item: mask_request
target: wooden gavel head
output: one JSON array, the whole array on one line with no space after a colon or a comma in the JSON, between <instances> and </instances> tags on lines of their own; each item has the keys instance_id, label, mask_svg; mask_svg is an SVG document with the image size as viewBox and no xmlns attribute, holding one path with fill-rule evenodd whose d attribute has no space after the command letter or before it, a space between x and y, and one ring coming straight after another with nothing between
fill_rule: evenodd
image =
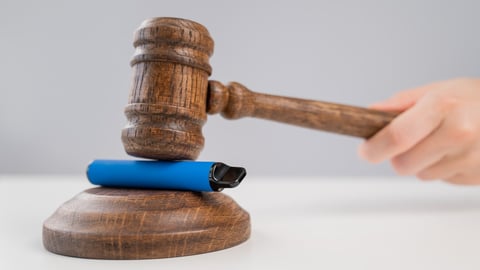
<instances>
[{"instance_id":1,"label":"wooden gavel head","mask_svg":"<svg viewBox=\"0 0 480 270\"><path fill-rule=\"evenodd\" d=\"M206 28L199 24L188 20L172 18L154 18L144 22L135 33L134 45L136 49L132 62L134 77L129 99L125 112L129 122L122 132L122 140L127 153L134 156L157 159L170 160L196 159L205 144L201 129L206 120L206 114L220 113L226 118L235 119L247 116L261 118L336 133L364 138L369 138L385 126L395 117L396 113L379 111L358 107L326 102L284 97L252 92L241 84L233 82L226 86L216 81L207 81L211 71L209 59L213 52L213 41Z\"/></svg>"},{"instance_id":2,"label":"wooden gavel head","mask_svg":"<svg viewBox=\"0 0 480 270\"><path fill-rule=\"evenodd\" d=\"M206 120L206 107L208 78L212 71L208 61L213 52L214 43L208 31L204 26L189 20L173 18L153 18L143 22L134 35L134 41L135 53L131 62L134 74L128 104L124 110L129 123L122 131L122 139L126 152L131 155L139 157L168 160L195 160L204 146L204 138L202 134L202 127Z\"/></svg>"}]
</instances>

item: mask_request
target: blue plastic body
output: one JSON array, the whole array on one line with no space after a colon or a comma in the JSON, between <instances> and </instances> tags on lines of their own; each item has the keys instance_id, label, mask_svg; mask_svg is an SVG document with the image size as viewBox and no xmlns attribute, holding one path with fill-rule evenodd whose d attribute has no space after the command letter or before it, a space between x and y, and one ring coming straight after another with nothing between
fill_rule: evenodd
<instances>
[{"instance_id":1,"label":"blue plastic body","mask_svg":"<svg viewBox=\"0 0 480 270\"><path fill-rule=\"evenodd\" d=\"M210 185L209 178L210 172L215 162L181 161L149 161L127 160L95 160L89 164L87 171L87 177L92 184L104 186L117 187L140 188L177 190L200 191L213 191Z\"/></svg>"}]
</instances>

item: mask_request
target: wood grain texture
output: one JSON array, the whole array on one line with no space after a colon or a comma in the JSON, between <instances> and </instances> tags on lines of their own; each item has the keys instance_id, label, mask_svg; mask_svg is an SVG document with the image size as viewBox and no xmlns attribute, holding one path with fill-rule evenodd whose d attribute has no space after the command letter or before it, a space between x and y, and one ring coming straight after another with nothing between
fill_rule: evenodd
<instances>
[{"instance_id":1,"label":"wood grain texture","mask_svg":"<svg viewBox=\"0 0 480 270\"><path fill-rule=\"evenodd\" d=\"M134 77L129 100L125 113L129 122L122 132L122 140L127 153L139 157L168 160L196 159L205 144L201 129L206 120L206 114L220 113L227 118L234 119L250 116L331 132L364 138L369 138L389 123L397 115L393 113L377 111L364 108L325 102L255 93L238 83L232 83L226 86L216 81L207 81L212 69L208 62L213 50L213 42L206 28L192 21L173 18L157 18L145 21L136 32L134 44L136 50L132 62Z\"/></svg>"},{"instance_id":2,"label":"wood grain texture","mask_svg":"<svg viewBox=\"0 0 480 270\"><path fill-rule=\"evenodd\" d=\"M221 113L226 119L236 119L244 117L253 117L266 119L295 125L310 128L347 135L364 138L369 138L393 120L397 113L372 110L364 108L326 102L271 95L252 92L240 83L233 82L226 86L219 82L215 81L209 81L209 99L207 102L207 112L210 114Z\"/></svg>"},{"instance_id":3,"label":"wood grain texture","mask_svg":"<svg viewBox=\"0 0 480 270\"><path fill-rule=\"evenodd\" d=\"M122 132L122 140L127 153L134 156L157 159L172 160L196 159L205 144L201 129L206 120L206 102L208 77L211 73L209 58L213 51L213 42L207 30L201 25L188 20L171 18L153 18L144 22L135 33L134 41L135 53L131 63L134 75L128 103L124 111L129 122Z\"/></svg>"},{"instance_id":4,"label":"wood grain texture","mask_svg":"<svg viewBox=\"0 0 480 270\"><path fill-rule=\"evenodd\" d=\"M250 215L226 195L221 193L203 193L172 191L122 189L106 188L93 188L83 192L64 204L49 218L44 222L43 231L43 243L47 250L59 254L77 257L101 259L146 259L184 256L209 252L227 248L240 244L248 239L250 234Z\"/></svg>"}]
</instances>

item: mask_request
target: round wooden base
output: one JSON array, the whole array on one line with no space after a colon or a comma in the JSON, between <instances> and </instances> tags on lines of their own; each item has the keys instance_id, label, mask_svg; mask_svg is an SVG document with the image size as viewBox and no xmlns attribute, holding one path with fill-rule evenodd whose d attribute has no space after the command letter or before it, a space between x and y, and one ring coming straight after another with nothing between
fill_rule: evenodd
<instances>
[{"instance_id":1,"label":"round wooden base","mask_svg":"<svg viewBox=\"0 0 480 270\"><path fill-rule=\"evenodd\" d=\"M43 228L43 243L46 249L54 253L77 257L103 259L150 259L183 256L204 253L228 248L246 241L250 234L250 221L249 214L238 205L233 199L222 193L210 192L206 193L154 190L120 189L98 187L86 190L64 204L50 217L45 222Z\"/></svg>"}]
</instances>

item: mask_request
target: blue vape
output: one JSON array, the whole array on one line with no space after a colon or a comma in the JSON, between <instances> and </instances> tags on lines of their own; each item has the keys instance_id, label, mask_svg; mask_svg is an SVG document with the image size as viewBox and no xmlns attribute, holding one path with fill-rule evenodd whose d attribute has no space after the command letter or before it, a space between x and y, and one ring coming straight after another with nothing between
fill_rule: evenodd
<instances>
[{"instance_id":1,"label":"blue vape","mask_svg":"<svg viewBox=\"0 0 480 270\"><path fill-rule=\"evenodd\" d=\"M87 172L87 177L92 184L104 186L132 188L158 189L177 190L200 191L220 191L224 188L232 188L238 186L246 175L246 169L239 167L232 167L219 162L191 161L157 161L123 160L95 160L88 165Z\"/></svg>"}]
</instances>

